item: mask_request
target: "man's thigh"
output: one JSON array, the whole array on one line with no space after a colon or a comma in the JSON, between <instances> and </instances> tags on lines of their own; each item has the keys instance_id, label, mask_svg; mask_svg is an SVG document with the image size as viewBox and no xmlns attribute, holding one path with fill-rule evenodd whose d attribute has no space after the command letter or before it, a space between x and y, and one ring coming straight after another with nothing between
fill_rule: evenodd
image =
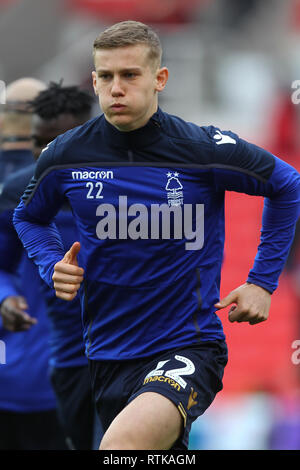
<instances>
[{"instance_id":1,"label":"man's thigh","mask_svg":"<svg viewBox=\"0 0 300 470\"><path fill-rule=\"evenodd\" d=\"M169 399L158 393L150 392L146 392L139 395L126 406L116 417L106 432L101 442L100 450L169 450L179 437L181 433L182 423L182 419L175 405Z\"/></svg>"}]
</instances>

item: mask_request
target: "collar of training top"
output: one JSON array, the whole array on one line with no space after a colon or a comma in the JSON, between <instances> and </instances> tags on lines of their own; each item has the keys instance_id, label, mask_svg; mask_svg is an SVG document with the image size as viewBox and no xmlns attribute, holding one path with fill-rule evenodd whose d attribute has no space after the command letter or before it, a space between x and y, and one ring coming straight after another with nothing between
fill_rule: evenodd
<instances>
[{"instance_id":1,"label":"collar of training top","mask_svg":"<svg viewBox=\"0 0 300 470\"><path fill-rule=\"evenodd\" d=\"M133 131L128 132L124 132L120 131L112 125L104 118L104 129L105 139L113 146L125 148L139 148L146 147L154 143L161 138L161 132L162 112L158 107L158 110L150 119L146 125L140 128Z\"/></svg>"}]
</instances>

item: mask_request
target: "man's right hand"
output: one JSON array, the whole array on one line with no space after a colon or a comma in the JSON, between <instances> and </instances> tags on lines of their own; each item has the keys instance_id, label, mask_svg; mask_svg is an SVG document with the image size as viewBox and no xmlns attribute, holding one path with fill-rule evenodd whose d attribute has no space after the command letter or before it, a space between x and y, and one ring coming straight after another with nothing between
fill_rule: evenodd
<instances>
[{"instance_id":1,"label":"man's right hand","mask_svg":"<svg viewBox=\"0 0 300 470\"><path fill-rule=\"evenodd\" d=\"M52 277L54 284L55 291L58 298L69 301L73 300L76 296L81 284L82 280L83 282L84 269L78 266L77 257L80 250L80 242L75 242L70 249L65 255L62 260L55 264L54 269L54 273Z\"/></svg>"},{"instance_id":2,"label":"man's right hand","mask_svg":"<svg viewBox=\"0 0 300 470\"><path fill-rule=\"evenodd\" d=\"M4 328L12 332L25 331L30 330L31 326L37 323L37 320L29 315L26 311L28 307L26 300L21 296L9 296L2 302L0 312L2 319L2 323Z\"/></svg>"}]
</instances>

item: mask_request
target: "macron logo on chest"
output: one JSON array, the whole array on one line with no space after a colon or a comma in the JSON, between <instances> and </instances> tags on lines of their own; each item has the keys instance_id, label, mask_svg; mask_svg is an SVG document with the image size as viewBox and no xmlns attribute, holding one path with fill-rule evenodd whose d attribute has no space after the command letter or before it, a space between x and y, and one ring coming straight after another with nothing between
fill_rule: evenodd
<instances>
[{"instance_id":1,"label":"macron logo on chest","mask_svg":"<svg viewBox=\"0 0 300 470\"><path fill-rule=\"evenodd\" d=\"M113 179L114 177L113 171L109 170L105 171L104 170L98 171L81 171L77 170L79 171L72 171L72 179L75 180L102 179Z\"/></svg>"},{"instance_id":2,"label":"macron logo on chest","mask_svg":"<svg viewBox=\"0 0 300 470\"><path fill-rule=\"evenodd\" d=\"M214 135L214 139L217 141L216 144L219 145L230 143L231 144L236 144L236 140L231 137L227 135L222 134L220 131L216 131L216 134Z\"/></svg>"}]
</instances>

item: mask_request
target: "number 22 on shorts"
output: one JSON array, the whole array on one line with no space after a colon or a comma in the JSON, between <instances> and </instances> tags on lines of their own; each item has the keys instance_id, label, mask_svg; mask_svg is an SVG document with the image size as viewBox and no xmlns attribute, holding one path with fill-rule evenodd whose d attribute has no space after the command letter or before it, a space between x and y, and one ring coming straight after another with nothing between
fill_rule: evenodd
<instances>
[{"instance_id":1,"label":"number 22 on shorts","mask_svg":"<svg viewBox=\"0 0 300 470\"><path fill-rule=\"evenodd\" d=\"M164 375L164 376L172 379L178 383L184 390L187 384L186 381L181 377L185 375L192 375L195 371L195 366L191 360L183 356L175 355L175 359L185 364L185 366L179 368L167 370L165 371L163 368L166 363L170 361L170 359L163 361L159 361L155 369L148 373L145 379L153 376L157 376Z\"/></svg>"}]
</instances>

